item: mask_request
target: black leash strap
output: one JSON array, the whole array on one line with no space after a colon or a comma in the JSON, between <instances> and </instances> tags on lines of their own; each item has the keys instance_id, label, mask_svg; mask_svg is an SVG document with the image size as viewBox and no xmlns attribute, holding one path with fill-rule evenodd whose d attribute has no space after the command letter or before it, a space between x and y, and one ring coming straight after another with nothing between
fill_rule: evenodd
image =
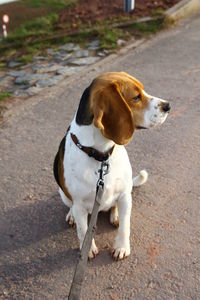
<instances>
[{"instance_id":1,"label":"black leash strap","mask_svg":"<svg viewBox=\"0 0 200 300\"><path fill-rule=\"evenodd\" d=\"M81 288L84 277L85 269L87 264L88 258L88 254L90 250L92 242L93 237L96 229L97 218L100 204L104 189L104 176L109 173L108 172L109 170L109 166L108 162L103 161L101 164L101 168L98 172L100 173L96 188L96 193L95 200L90 220L87 232L86 233L83 243L80 255L80 257L77 263L76 268L69 295L68 300L79 300L80 298Z\"/></svg>"}]
</instances>

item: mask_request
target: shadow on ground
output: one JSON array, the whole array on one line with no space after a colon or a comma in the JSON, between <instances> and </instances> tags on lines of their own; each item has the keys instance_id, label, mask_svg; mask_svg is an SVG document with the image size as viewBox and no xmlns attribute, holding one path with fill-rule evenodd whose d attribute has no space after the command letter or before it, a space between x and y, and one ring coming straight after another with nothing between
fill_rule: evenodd
<instances>
[{"instance_id":1,"label":"shadow on ground","mask_svg":"<svg viewBox=\"0 0 200 300\"><path fill-rule=\"evenodd\" d=\"M67 267L73 270L75 266L79 253L78 246L78 240L75 228L70 228L65 221L65 217L68 210L62 203L58 194L51 194L46 200L36 200L32 203L28 203L8 210L0 215L0 238L1 242L0 247L1 258L0 263L1 274L3 275L0 281L3 287L9 288L9 281L17 284L21 284L31 278L37 278L41 276L52 274ZM96 232L96 237L101 240L104 233L109 234L109 239L113 240L112 232L116 231L109 223L109 213L99 213L98 228ZM96 260L90 265L109 264L113 262L108 251L108 246L105 246Z\"/></svg>"}]
</instances>

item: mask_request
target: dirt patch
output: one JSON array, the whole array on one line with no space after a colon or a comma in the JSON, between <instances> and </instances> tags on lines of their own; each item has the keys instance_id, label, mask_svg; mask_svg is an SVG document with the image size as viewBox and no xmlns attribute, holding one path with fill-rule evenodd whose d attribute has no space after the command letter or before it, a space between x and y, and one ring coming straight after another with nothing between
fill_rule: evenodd
<instances>
[{"instance_id":1,"label":"dirt patch","mask_svg":"<svg viewBox=\"0 0 200 300\"><path fill-rule=\"evenodd\" d=\"M123 17L140 17L149 16L155 14L160 13L165 10L176 4L180 0L170 0L166 1L162 0L153 1L145 0L135 0L135 9L130 13L124 13L123 6L125 1L121 0L113 0L111 4L110 1L104 0L95 0L97 1L89 0L80 0L74 8L66 9L62 10L59 17L59 23L67 22L71 22L72 27L76 27L80 22L87 23L95 23L99 21L105 20L109 20L114 18Z\"/></svg>"},{"instance_id":2,"label":"dirt patch","mask_svg":"<svg viewBox=\"0 0 200 300\"><path fill-rule=\"evenodd\" d=\"M14 3L9 3L4 5L0 5L0 23L2 27L2 17L5 13L9 15L10 19L10 21L8 25L8 30L11 31L15 29L20 25L29 20L36 19L34 18L41 17L47 14L47 13L51 11L45 7L36 8L27 6L23 3L19 2L12 2Z\"/></svg>"},{"instance_id":3,"label":"dirt patch","mask_svg":"<svg viewBox=\"0 0 200 300\"><path fill-rule=\"evenodd\" d=\"M151 244L150 244L147 250L148 260L148 264L152 267L154 263L156 257L159 255L160 249L159 245L158 245L154 243L153 243Z\"/></svg>"}]
</instances>

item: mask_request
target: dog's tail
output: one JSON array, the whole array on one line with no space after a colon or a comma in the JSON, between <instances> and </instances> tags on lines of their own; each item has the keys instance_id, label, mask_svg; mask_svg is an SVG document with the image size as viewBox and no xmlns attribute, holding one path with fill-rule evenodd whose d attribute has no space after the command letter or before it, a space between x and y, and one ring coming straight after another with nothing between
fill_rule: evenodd
<instances>
[{"instance_id":1,"label":"dog's tail","mask_svg":"<svg viewBox=\"0 0 200 300\"><path fill-rule=\"evenodd\" d=\"M142 170L139 175L133 178L133 187L137 187L140 186L146 182L148 178L148 174L146 170Z\"/></svg>"}]
</instances>

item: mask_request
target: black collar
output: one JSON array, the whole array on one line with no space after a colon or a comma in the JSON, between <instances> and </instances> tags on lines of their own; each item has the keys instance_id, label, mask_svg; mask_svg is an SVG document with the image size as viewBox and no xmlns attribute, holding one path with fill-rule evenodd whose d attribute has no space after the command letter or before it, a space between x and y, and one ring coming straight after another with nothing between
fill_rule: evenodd
<instances>
[{"instance_id":1,"label":"black collar","mask_svg":"<svg viewBox=\"0 0 200 300\"><path fill-rule=\"evenodd\" d=\"M76 146L81 150L86 153L89 157L93 157L96 160L100 162L106 161L112 153L114 149L114 146L106 152L101 152L91 147L88 147L81 145L77 137L72 133L71 132L71 137Z\"/></svg>"}]
</instances>

